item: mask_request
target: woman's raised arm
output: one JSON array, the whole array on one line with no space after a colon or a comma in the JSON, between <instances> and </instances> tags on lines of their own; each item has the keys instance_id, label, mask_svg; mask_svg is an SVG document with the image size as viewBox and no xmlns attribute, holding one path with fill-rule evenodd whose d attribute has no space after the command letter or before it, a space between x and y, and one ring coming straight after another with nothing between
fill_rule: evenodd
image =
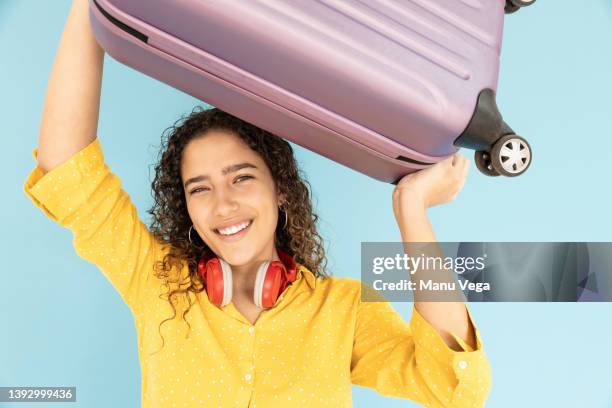
<instances>
[{"instance_id":1,"label":"woman's raised arm","mask_svg":"<svg viewBox=\"0 0 612 408\"><path fill-rule=\"evenodd\" d=\"M40 127L38 157L38 165L45 173L57 166L88 145L96 138L99 111L104 52L95 40L89 20L88 0L74 0L61 38L49 79Z\"/></svg>"},{"instance_id":2,"label":"woman's raised arm","mask_svg":"<svg viewBox=\"0 0 612 408\"><path fill-rule=\"evenodd\" d=\"M38 164L29 174L24 184L24 192L47 216L73 232L73 244L78 255L98 266L136 315L145 310L141 303L152 296L143 296L148 286L159 283L152 278L154 265L166 255L161 246L141 220L135 207L117 175L113 173L105 162L100 140L96 137L104 52L96 42L90 27L87 0L74 0L64 31L50 77L41 126L39 147L32 152Z\"/></svg>"}]
</instances>

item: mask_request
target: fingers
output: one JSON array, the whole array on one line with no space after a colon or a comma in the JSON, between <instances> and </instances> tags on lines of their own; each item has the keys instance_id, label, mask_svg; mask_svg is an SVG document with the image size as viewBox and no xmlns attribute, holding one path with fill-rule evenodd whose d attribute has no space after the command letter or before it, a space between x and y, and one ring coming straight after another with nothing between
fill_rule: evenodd
<instances>
[{"instance_id":1,"label":"fingers","mask_svg":"<svg viewBox=\"0 0 612 408\"><path fill-rule=\"evenodd\" d=\"M453 167L462 168L467 165L469 164L469 160L464 156L458 152L450 156L443 161L448 165L452 166Z\"/></svg>"},{"instance_id":2,"label":"fingers","mask_svg":"<svg viewBox=\"0 0 612 408\"><path fill-rule=\"evenodd\" d=\"M469 160L464 156L459 153L455 153L454 155L449 158L448 159L454 169L456 169L462 177L465 177L469 168Z\"/></svg>"},{"instance_id":3,"label":"fingers","mask_svg":"<svg viewBox=\"0 0 612 408\"><path fill-rule=\"evenodd\" d=\"M463 157L462 155L457 152L452 157L452 165L453 167L457 167L461 162L461 160Z\"/></svg>"},{"instance_id":4,"label":"fingers","mask_svg":"<svg viewBox=\"0 0 612 408\"><path fill-rule=\"evenodd\" d=\"M466 180L467 175L469 168L470 161L464 156L458 153L453 156L453 169L455 173L456 179L458 182L457 189L457 193L462 190Z\"/></svg>"}]
</instances>

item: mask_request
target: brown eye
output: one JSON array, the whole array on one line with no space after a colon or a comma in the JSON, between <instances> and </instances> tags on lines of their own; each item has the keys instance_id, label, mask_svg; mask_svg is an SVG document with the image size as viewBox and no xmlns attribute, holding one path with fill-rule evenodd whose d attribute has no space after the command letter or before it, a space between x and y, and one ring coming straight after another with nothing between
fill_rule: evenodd
<instances>
[{"instance_id":1,"label":"brown eye","mask_svg":"<svg viewBox=\"0 0 612 408\"><path fill-rule=\"evenodd\" d=\"M243 179L252 179L253 177L249 175L243 175L238 177L237 176L236 181Z\"/></svg>"},{"instance_id":2,"label":"brown eye","mask_svg":"<svg viewBox=\"0 0 612 408\"><path fill-rule=\"evenodd\" d=\"M192 194L193 194L197 192L206 189L202 187L199 188L194 189L189 193Z\"/></svg>"}]
</instances>

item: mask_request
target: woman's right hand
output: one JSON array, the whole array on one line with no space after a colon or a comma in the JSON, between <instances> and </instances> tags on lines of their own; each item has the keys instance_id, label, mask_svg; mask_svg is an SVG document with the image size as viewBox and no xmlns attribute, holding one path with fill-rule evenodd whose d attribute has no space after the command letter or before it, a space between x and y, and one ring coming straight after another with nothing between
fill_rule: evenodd
<instances>
[{"instance_id":1,"label":"woman's right hand","mask_svg":"<svg viewBox=\"0 0 612 408\"><path fill-rule=\"evenodd\" d=\"M438 205L447 203L453 201L464 186L469 168L469 160L461 154L457 153L425 169L407 175L402 178L397 185L394 191L394 207L396 214L401 211L402 207L410 205L419 205L426 209Z\"/></svg>"}]
</instances>

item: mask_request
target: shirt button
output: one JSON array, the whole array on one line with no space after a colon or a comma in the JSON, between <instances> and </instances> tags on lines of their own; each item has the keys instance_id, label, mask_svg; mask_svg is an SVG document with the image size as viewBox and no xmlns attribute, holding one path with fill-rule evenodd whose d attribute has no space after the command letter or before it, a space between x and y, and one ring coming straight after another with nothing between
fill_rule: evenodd
<instances>
[{"instance_id":1,"label":"shirt button","mask_svg":"<svg viewBox=\"0 0 612 408\"><path fill-rule=\"evenodd\" d=\"M249 326L248 332L251 334L253 334L255 330L255 329L252 325L250 328Z\"/></svg>"},{"instance_id":2,"label":"shirt button","mask_svg":"<svg viewBox=\"0 0 612 408\"><path fill-rule=\"evenodd\" d=\"M244 378L247 382L250 382L252 378L252 375L248 373L248 374L245 375Z\"/></svg>"},{"instance_id":3,"label":"shirt button","mask_svg":"<svg viewBox=\"0 0 612 408\"><path fill-rule=\"evenodd\" d=\"M461 359L458 363L458 367L463 370L467 368L468 364L466 361L462 360Z\"/></svg>"}]
</instances>

